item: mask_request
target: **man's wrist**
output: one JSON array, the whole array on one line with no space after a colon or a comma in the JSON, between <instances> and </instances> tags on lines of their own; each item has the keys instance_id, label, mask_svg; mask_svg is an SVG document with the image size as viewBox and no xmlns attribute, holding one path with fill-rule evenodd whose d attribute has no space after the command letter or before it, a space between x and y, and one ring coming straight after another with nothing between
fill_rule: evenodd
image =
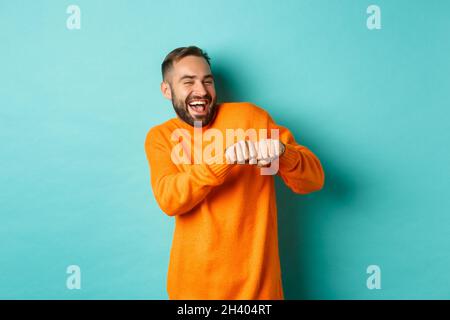
<instances>
[{"instance_id":1,"label":"man's wrist","mask_svg":"<svg viewBox=\"0 0 450 320\"><path fill-rule=\"evenodd\" d=\"M280 151L281 149L280 153L280 157L283 156L286 150L286 145L280 141L279 140L280 146Z\"/></svg>"}]
</instances>

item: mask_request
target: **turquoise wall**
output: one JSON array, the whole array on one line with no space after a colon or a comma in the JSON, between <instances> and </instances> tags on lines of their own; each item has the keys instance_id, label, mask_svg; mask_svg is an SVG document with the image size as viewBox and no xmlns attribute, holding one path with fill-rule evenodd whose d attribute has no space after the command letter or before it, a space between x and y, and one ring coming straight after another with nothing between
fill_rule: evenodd
<instances>
[{"instance_id":1,"label":"turquoise wall","mask_svg":"<svg viewBox=\"0 0 450 320\"><path fill-rule=\"evenodd\" d=\"M143 146L148 128L175 116L171 105L159 92L161 61L174 47L196 44L211 55L221 101L251 101L269 111L278 123L290 128L299 143L309 147L320 158L326 172L326 186L321 192L298 196L277 180L281 261L286 299L387 299L450 298L450 155L449 144L450 58L450 1L355 1L244 0L202 1L87 1L24 1L0 0L0 185L0 299L166 299L166 277L174 220L160 210L152 194L149 182L149 170ZM81 8L81 30L66 29L67 7L73 3ZM368 30L366 8L373 3L381 7L381 30ZM369 290L366 285L368 265L378 265L381 270L381 289ZM66 285L68 265L81 267L81 289L69 290Z\"/></svg>"}]
</instances>

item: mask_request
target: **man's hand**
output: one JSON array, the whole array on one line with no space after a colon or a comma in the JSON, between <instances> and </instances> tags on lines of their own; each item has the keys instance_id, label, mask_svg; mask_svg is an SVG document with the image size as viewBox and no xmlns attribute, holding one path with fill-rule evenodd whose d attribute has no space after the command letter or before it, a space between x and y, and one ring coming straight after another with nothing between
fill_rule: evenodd
<instances>
[{"instance_id":1,"label":"man's hand","mask_svg":"<svg viewBox=\"0 0 450 320\"><path fill-rule=\"evenodd\" d=\"M255 142L248 140L241 140L227 148L225 153L227 162L231 164L237 163L240 164L248 164L252 165L256 164L260 167L270 165L271 162L281 156L285 150L285 145L278 140L272 139L262 139L262 140Z\"/></svg>"},{"instance_id":2,"label":"man's hand","mask_svg":"<svg viewBox=\"0 0 450 320\"><path fill-rule=\"evenodd\" d=\"M225 152L227 163L232 164L236 163L241 164L257 164L258 155L257 150L255 143L249 140L241 140L236 143L228 147Z\"/></svg>"},{"instance_id":3,"label":"man's hand","mask_svg":"<svg viewBox=\"0 0 450 320\"><path fill-rule=\"evenodd\" d=\"M285 149L285 145L278 140L274 139L263 139L257 142L258 160L257 164L259 167L268 166L272 163L271 162L280 157L284 153Z\"/></svg>"}]
</instances>

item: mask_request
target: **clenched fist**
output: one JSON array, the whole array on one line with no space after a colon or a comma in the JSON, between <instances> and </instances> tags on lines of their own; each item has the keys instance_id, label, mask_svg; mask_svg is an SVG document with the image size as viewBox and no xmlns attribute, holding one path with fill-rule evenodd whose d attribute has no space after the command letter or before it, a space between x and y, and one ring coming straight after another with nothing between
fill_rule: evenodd
<instances>
[{"instance_id":1,"label":"clenched fist","mask_svg":"<svg viewBox=\"0 0 450 320\"><path fill-rule=\"evenodd\" d=\"M256 164L259 166L264 166L268 165L283 154L285 150L285 145L278 140L272 139L263 139L256 142L248 140L241 140L227 148L225 152L227 163L234 164L234 163L243 164L248 164L252 165Z\"/></svg>"}]
</instances>

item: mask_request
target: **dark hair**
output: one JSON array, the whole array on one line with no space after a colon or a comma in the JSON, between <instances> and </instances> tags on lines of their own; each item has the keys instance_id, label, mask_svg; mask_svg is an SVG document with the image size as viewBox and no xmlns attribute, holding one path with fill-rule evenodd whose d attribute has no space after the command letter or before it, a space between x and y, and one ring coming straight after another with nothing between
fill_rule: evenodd
<instances>
[{"instance_id":1,"label":"dark hair","mask_svg":"<svg viewBox=\"0 0 450 320\"><path fill-rule=\"evenodd\" d=\"M194 56L203 57L210 66L210 58L206 52L199 48L195 46L190 46L188 47L180 47L173 50L166 56L161 66L163 80L165 80L165 76L169 69L173 68L173 63L178 61L187 56Z\"/></svg>"}]
</instances>

